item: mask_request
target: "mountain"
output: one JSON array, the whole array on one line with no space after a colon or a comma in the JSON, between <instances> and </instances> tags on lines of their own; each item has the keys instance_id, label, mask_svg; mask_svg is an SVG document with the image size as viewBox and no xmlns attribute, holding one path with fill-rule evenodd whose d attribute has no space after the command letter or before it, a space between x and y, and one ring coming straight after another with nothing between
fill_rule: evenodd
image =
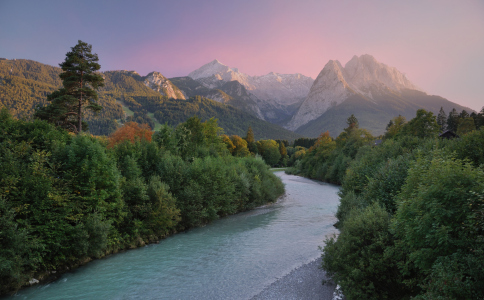
<instances>
[{"instance_id":1,"label":"mountain","mask_svg":"<svg viewBox=\"0 0 484 300\"><path fill-rule=\"evenodd\" d=\"M224 133L230 135L238 135L242 137L246 135L249 125L253 130L256 139L277 139L294 140L302 136L279 126L260 119L246 112L240 110L232 106L223 104L204 97L196 96L183 101L181 100L170 99L160 102L157 107L154 117L162 124L167 123L173 126L185 121L192 116L197 116L204 122L214 116L218 120L218 125L224 129Z\"/></svg>"},{"instance_id":2,"label":"mountain","mask_svg":"<svg viewBox=\"0 0 484 300\"><path fill-rule=\"evenodd\" d=\"M250 94L245 87L235 80L226 82L217 88L213 89L206 87L199 82L187 76L188 77L183 77L169 78L173 83L180 88L180 89L186 97L201 96L211 99L218 102L231 105L244 111L252 114L260 119L264 119L260 110Z\"/></svg>"},{"instance_id":3,"label":"mountain","mask_svg":"<svg viewBox=\"0 0 484 300\"><path fill-rule=\"evenodd\" d=\"M260 76L250 76L241 72L236 68L231 68L221 63L217 59L188 74L188 77L194 79L207 88L212 89L219 89L226 83L232 81L238 81L248 91L249 97L257 107L257 109L251 104L247 105L254 111L259 110L263 119L276 123L280 122L288 117L292 116L307 95L314 80L301 74L280 74L272 72L266 75Z\"/></svg>"},{"instance_id":4,"label":"mountain","mask_svg":"<svg viewBox=\"0 0 484 300\"><path fill-rule=\"evenodd\" d=\"M193 115L197 115L204 120L213 117L220 119L219 124L227 134L245 135L248 127L252 126L256 136L260 138L287 139L292 140L301 136L274 124L269 123L237 108L251 103L246 88L236 81L226 82L218 89L218 93L224 97L218 99L221 103L203 98L196 101L190 100L184 100L199 94L209 94L215 91L205 87L189 77L184 77L168 79L158 72L153 72L143 77L134 71L119 70L102 72L106 84L98 90L99 104L104 107L97 116L87 111L85 117L91 133L98 135L108 135L129 118L135 121L154 123L168 123L174 125L184 121ZM12 115L18 118L30 119L33 114L37 105L47 105L46 96L63 85L58 75L63 71L59 68L33 61L20 59L14 60L0 59L0 108L7 107ZM184 87L183 92L172 82Z\"/></svg>"},{"instance_id":5,"label":"mountain","mask_svg":"<svg viewBox=\"0 0 484 300\"><path fill-rule=\"evenodd\" d=\"M360 127L369 129L375 135L382 134L390 119L401 114L408 119L414 118L416 110L422 108L434 112L436 115L442 106L447 113L453 108L459 110L466 109L469 113L472 109L464 107L438 96L428 95L406 78L406 76L395 68L379 62L370 55L363 55L359 57L355 56L343 67L339 61L333 59L327 63L314 82L307 96L297 111L291 119L284 127L307 136L317 136L322 132L329 130L331 135L338 135L346 126L346 118L353 114L359 119Z\"/></svg>"},{"instance_id":6,"label":"mountain","mask_svg":"<svg viewBox=\"0 0 484 300\"><path fill-rule=\"evenodd\" d=\"M158 72L150 72L147 76L143 77L144 83L146 86L152 89L169 98L186 100L186 99L182 92L168 79Z\"/></svg>"}]
</instances>

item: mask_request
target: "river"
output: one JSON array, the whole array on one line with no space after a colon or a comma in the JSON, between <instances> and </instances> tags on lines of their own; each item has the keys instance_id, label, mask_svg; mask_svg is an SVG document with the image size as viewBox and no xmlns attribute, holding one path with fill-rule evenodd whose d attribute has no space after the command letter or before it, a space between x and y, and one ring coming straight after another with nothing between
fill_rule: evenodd
<instances>
[{"instance_id":1,"label":"river","mask_svg":"<svg viewBox=\"0 0 484 300\"><path fill-rule=\"evenodd\" d=\"M113 255L91 262L71 272L64 274L57 280L48 284L34 286L20 291L15 296L4 299L249 299L261 292L265 288L297 268L314 260L320 256L319 246L323 245L325 237L337 231L332 226L336 221L335 214L339 200L337 193L340 187L278 172L286 187L286 195L273 204L218 220L204 227L194 229L174 235L155 244Z\"/></svg>"}]
</instances>

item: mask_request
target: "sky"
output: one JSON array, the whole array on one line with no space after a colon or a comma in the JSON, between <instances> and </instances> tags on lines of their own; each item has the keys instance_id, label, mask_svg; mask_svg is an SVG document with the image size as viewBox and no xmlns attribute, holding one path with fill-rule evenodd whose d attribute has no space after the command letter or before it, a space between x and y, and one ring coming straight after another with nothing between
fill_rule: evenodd
<instances>
[{"instance_id":1,"label":"sky","mask_svg":"<svg viewBox=\"0 0 484 300\"><path fill-rule=\"evenodd\" d=\"M98 53L101 70L134 70L143 75L155 70L167 77L187 76L190 72L215 59L248 75L262 75L272 72L287 74L298 73L315 78L329 60L339 60L343 65L355 55L371 54L380 62L399 69L411 81L429 94L438 95L478 111L484 106L484 0L408 0L404 1L380 0L297 0L232 0L116 1L88 0L78 1L0 0L0 57L11 59L29 59L55 66L63 61L67 52L80 40L92 45L93 52Z\"/></svg>"}]
</instances>

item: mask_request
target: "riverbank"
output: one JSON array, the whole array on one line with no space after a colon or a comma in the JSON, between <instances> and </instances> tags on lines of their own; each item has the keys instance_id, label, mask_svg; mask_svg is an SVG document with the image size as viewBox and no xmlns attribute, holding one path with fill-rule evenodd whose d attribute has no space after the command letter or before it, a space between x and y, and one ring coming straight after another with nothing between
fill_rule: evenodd
<instances>
[{"instance_id":1,"label":"riverbank","mask_svg":"<svg viewBox=\"0 0 484 300\"><path fill-rule=\"evenodd\" d=\"M296 277L316 288L321 287L322 277L313 278L324 272L318 269L318 263L313 264L312 272L299 275L289 274L296 268L314 260L322 253L318 249L326 237L338 232L332 225L335 219L334 215L339 199L337 193L338 187L279 172L275 172L286 184L286 195L273 204L264 206L214 221L208 225L170 236L158 244L149 245L93 261L82 267L63 274L60 279L47 285L41 285L20 291L16 297L29 300L46 299L92 298L107 299L159 299L161 294L165 299L247 299L259 294L280 279L287 275ZM308 298L300 293L299 299Z\"/></svg>"},{"instance_id":2,"label":"riverbank","mask_svg":"<svg viewBox=\"0 0 484 300\"><path fill-rule=\"evenodd\" d=\"M321 264L321 258L317 259L294 270L285 276L279 279L273 283L251 299L252 300L279 300L284 299L329 300L333 300L336 286L326 275L324 271L319 268ZM322 285L322 280L327 280L328 284Z\"/></svg>"}]
</instances>

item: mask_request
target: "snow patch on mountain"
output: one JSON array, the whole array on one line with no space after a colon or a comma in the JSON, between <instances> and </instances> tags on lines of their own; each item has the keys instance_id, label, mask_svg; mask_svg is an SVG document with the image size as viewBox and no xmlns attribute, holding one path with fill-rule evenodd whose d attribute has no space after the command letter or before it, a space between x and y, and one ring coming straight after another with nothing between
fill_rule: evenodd
<instances>
[{"instance_id":1,"label":"snow patch on mountain","mask_svg":"<svg viewBox=\"0 0 484 300\"><path fill-rule=\"evenodd\" d=\"M231 68L221 63L217 59L209 63L190 73L188 76L198 81L205 86L209 88L220 88L224 83L235 80L242 84L246 89L258 99L262 101L286 106L302 102L308 93L311 86L314 80L301 74L281 74L272 72L266 75L258 76L250 76L241 72L236 68Z\"/></svg>"}]
</instances>

